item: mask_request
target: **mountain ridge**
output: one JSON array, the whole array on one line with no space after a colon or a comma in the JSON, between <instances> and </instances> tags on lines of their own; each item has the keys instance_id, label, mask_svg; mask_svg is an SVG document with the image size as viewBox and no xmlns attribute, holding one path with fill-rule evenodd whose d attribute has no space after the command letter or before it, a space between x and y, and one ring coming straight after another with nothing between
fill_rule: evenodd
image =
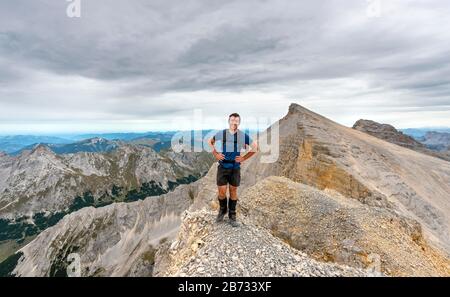
<instances>
[{"instance_id":1,"label":"mountain ridge","mask_svg":"<svg viewBox=\"0 0 450 297\"><path fill-rule=\"evenodd\" d=\"M424 226L428 237L435 243L448 252L450 245L448 233L450 224L448 216L450 206L447 199L450 195L450 164L446 161L404 148L329 120L294 103L289 109L289 113L279 121L280 139L280 156L275 164L259 164L260 155L251 159L242 165L243 177L243 184L253 185L257 179L272 175L285 176L295 181L314 186L319 189L332 189L348 197L352 197L371 205L396 208L401 212L418 219ZM262 133L259 141L266 142L267 137L266 133Z\"/></svg>"}]
</instances>

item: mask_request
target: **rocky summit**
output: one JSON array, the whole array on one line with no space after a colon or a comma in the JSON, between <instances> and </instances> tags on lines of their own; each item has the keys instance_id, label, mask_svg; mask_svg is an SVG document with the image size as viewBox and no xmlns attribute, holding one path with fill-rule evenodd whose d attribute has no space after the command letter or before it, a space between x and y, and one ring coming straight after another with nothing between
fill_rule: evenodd
<instances>
[{"instance_id":1,"label":"rocky summit","mask_svg":"<svg viewBox=\"0 0 450 297\"><path fill-rule=\"evenodd\" d=\"M227 221L215 223L214 218L218 207L215 181L217 165L213 165L205 176L190 184L180 186L170 193L131 203L118 203L98 208L87 208L74 212L43 232L15 254L0 264L0 274L21 276L64 275L68 264L65 260L70 253L80 254L81 275L88 276L336 276L450 276L450 162L390 142L361 131L340 125L297 104L291 104L287 115L258 136L260 145L279 138L278 157L269 163L263 161L268 153L263 151L241 165L242 179L239 193L238 216L242 226L232 229Z\"/></svg>"},{"instance_id":2,"label":"rocky summit","mask_svg":"<svg viewBox=\"0 0 450 297\"><path fill-rule=\"evenodd\" d=\"M310 258L304 253L294 248L269 232L266 228L258 228L249 221L244 221L242 225L237 229L225 222L215 224L215 212L201 210L192 212L186 211L183 217L183 224L175 241L162 247L158 252L155 276L217 276L221 277L230 276L316 276L373 276L382 275L374 271L352 268L346 266L320 262Z\"/></svg>"}]
</instances>

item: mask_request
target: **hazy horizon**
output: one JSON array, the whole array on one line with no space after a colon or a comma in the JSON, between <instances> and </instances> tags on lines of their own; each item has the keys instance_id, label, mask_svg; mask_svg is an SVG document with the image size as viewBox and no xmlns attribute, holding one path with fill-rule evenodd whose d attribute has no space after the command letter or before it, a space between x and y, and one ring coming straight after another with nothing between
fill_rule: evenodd
<instances>
[{"instance_id":1,"label":"hazy horizon","mask_svg":"<svg viewBox=\"0 0 450 297\"><path fill-rule=\"evenodd\" d=\"M28 133L0 133L0 137L11 136L46 136L55 137L74 136L92 135L111 134L137 134L154 133L161 132L166 133L171 132L188 131L186 130L145 130L140 131L136 130L137 131L83 131L63 133L42 132ZM426 127L411 127L401 128L395 127L396 129L401 131L406 130L415 130L413 129L422 130L432 130L438 132L441 130L450 130L450 125L449 127L443 126L432 126ZM216 130L219 128L203 128L202 131L211 130ZM258 131L258 129L248 129L251 131ZM259 131L263 131L265 129L259 129ZM247 129L241 127L239 129ZM388 123L382 123L385 124L390 124ZM350 125L346 127L351 127Z\"/></svg>"}]
</instances>

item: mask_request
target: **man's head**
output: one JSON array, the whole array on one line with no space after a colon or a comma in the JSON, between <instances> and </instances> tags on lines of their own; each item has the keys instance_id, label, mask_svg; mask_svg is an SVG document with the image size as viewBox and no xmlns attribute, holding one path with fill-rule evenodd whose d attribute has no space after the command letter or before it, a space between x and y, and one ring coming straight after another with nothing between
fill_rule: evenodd
<instances>
[{"instance_id":1,"label":"man's head","mask_svg":"<svg viewBox=\"0 0 450 297\"><path fill-rule=\"evenodd\" d=\"M238 127L240 123L240 115L237 113L232 113L229 117L228 121L231 130L236 130Z\"/></svg>"}]
</instances>

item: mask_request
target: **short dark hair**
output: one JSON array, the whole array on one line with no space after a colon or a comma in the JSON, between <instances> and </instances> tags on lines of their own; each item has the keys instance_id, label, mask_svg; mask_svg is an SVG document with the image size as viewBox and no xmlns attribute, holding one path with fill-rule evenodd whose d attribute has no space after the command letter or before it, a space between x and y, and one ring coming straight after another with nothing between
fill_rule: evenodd
<instances>
[{"instance_id":1,"label":"short dark hair","mask_svg":"<svg viewBox=\"0 0 450 297\"><path fill-rule=\"evenodd\" d=\"M233 113L229 115L229 119L232 117L239 117L240 119L240 115L237 113Z\"/></svg>"}]
</instances>

